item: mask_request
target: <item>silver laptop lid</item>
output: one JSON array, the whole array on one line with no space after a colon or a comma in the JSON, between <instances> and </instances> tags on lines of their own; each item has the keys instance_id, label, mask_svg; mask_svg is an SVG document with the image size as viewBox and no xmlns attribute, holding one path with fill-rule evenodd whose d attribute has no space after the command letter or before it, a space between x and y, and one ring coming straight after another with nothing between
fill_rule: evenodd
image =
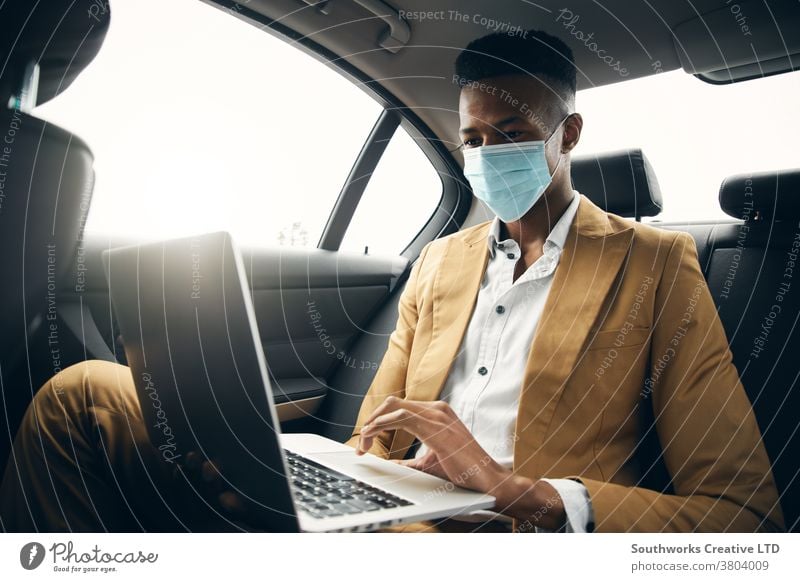
<instances>
[{"instance_id":1,"label":"silver laptop lid","mask_svg":"<svg viewBox=\"0 0 800 582\"><path fill-rule=\"evenodd\" d=\"M163 463L181 464L189 451L196 451L207 458L216 460L228 488L238 492L248 502L248 522L272 531L297 531L298 525L286 475L285 460L279 441L279 424L275 412L267 369L241 256L227 232L217 233L104 251L103 258L111 296L151 442L159 450Z\"/></svg>"}]
</instances>

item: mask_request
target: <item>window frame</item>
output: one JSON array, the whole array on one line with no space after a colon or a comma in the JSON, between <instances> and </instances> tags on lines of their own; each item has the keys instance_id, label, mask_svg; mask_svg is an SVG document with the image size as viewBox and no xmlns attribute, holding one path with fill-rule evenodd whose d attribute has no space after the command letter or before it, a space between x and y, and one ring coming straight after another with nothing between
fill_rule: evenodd
<instances>
[{"instance_id":1,"label":"window frame","mask_svg":"<svg viewBox=\"0 0 800 582\"><path fill-rule=\"evenodd\" d=\"M396 131L400 124L400 118L394 111L383 109L363 146L342 187L324 228L317 247L324 250L338 251L362 197L377 166Z\"/></svg>"},{"instance_id":2,"label":"window frame","mask_svg":"<svg viewBox=\"0 0 800 582\"><path fill-rule=\"evenodd\" d=\"M231 0L201 0L292 45L341 75L364 91L379 103L383 110L354 163L337 197L316 248L337 252L374 169L380 160L394 131L401 126L414 138L442 180L442 195L437 209L426 221L399 255L412 261L417 258L425 244L436 238L457 232L465 220L472 202L472 195L463 176L462 170L440 139L406 106L393 95L357 68L342 60L339 56L305 36L276 21Z\"/></svg>"}]
</instances>

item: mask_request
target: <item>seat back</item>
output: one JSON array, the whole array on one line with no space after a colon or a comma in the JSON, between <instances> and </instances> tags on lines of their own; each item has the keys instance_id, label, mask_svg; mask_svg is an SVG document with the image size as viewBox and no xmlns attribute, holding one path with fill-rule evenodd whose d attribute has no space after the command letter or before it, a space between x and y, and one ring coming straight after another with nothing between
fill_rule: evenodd
<instances>
[{"instance_id":1,"label":"seat back","mask_svg":"<svg viewBox=\"0 0 800 582\"><path fill-rule=\"evenodd\" d=\"M0 269L3 274L0 291L0 376L2 399L0 422L0 467L4 467L18 422L39 383L32 371L43 366L50 377L62 368L62 349L67 333L59 319L59 292L70 271L74 270L93 189L93 156L87 145L78 137L29 113L29 107L47 101L64 89L96 54L108 28L108 3L85 0L55 0L46 3L29 0L6 0L0 8L0 135Z\"/></svg>"},{"instance_id":2,"label":"seat back","mask_svg":"<svg viewBox=\"0 0 800 582\"><path fill-rule=\"evenodd\" d=\"M653 217L658 215L663 208L662 195L653 168L641 149L625 149L616 151L577 156L571 161L571 173L574 189L585 195L596 205L606 211L627 218Z\"/></svg>"},{"instance_id":3,"label":"seat back","mask_svg":"<svg viewBox=\"0 0 800 582\"><path fill-rule=\"evenodd\" d=\"M0 133L8 145L0 150L0 249L0 270L6 274L0 287L0 357L6 362L24 351L29 327L39 325L53 325L58 309L57 294L59 285L74 266L76 252L91 197L93 180L92 155L85 143L75 136L53 125L16 110L0 110ZM53 330L53 341L57 342L57 330Z\"/></svg>"},{"instance_id":4,"label":"seat back","mask_svg":"<svg viewBox=\"0 0 800 582\"><path fill-rule=\"evenodd\" d=\"M800 213L800 170L737 176L725 180L720 191L720 204L725 212L744 221L739 225L717 226L711 234L706 277L729 340L735 365L752 404L772 466L774 476L779 490L787 528L797 531L800 526L800 360Z\"/></svg>"},{"instance_id":5,"label":"seat back","mask_svg":"<svg viewBox=\"0 0 800 582\"><path fill-rule=\"evenodd\" d=\"M47 375L53 375L62 369L62 346L67 332L58 318L60 285L75 264L76 255L91 198L93 182L92 155L86 144L75 136L53 125L16 110L0 110L0 138L12 142L0 148L0 249L0 272L4 273L0 287L0 376L2 382L3 408L0 424L0 467L4 467L11 443L8 435L15 435L17 425L40 380L31 377L31 368L46 367Z\"/></svg>"}]
</instances>

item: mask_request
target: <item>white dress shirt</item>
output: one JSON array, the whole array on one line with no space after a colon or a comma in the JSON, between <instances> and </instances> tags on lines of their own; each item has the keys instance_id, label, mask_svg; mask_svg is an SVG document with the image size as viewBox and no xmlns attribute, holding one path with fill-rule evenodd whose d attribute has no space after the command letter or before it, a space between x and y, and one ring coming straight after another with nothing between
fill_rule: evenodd
<instances>
[{"instance_id":1,"label":"white dress shirt","mask_svg":"<svg viewBox=\"0 0 800 582\"><path fill-rule=\"evenodd\" d=\"M580 196L575 191L573 200L552 229L543 246L543 254L517 280L513 280L515 266L521 255L519 245L511 238L500 241L500 220L496 216L491 225L487 239L490 256L477 298L476 304L461 345L441 393L441 399L447 402L486 452L504 467L512 468L516 420L522 381L528 356L566 239L580 202ZM562 497L567 519L566 532L585 532L592 517L588 493L582 483L566 479L546 479ZM465 519L505 518L492 512L477 512ZM415 455L420 458L428 449L422 444Z\"/></svg>"}]
</instances>

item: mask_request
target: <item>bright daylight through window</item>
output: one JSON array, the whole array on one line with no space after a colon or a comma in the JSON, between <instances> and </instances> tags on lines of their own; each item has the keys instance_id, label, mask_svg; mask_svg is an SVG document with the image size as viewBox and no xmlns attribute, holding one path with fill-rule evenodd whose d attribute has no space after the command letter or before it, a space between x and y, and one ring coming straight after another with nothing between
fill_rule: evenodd
<instances>
[{"instance_id":1,"label":"bright daylight through window","mask_svg":"<svg viewBox=\"0 0 800 582\"><path fill-rule=\"evenodd\" d=\"M180 236L219 229L229 229L243 244L316 246L335 199L382 108L355 84L297 48L233 17L221 18L218 10L196 1L117 0L110 32L100 55L67 92L36 110L36 114L74 131L88 142L96 155L97 182L87 229L88 236L113 235L138 240ZM584 115L585 127L576 155L640 146L653 164L664 196L665 210L656 220L677 221L725 218L717 202L718 187L725 176L798 165L792 139L800 133L800 117L792 114L800 97L800 72L726 86L711 86L679 70L648 78L580 91L576 109ZM440 178L408 136L399 128L365 193L341 249L359 252L399 253L433 214L441 196ZM751 103L760 103L757 121L747 110ZM148 43L141 44L141 31L147 30Z\"/></svg>"},{"instance_id":2,"label":"bright daylight through window","mask_svg":"<svg viewBox=\"0 0 800 582\"><path fill-rule=\"evenodd\" d=\"M312 57L257 28L195 0L118 0L103 50L70 89L35 113L75 132L91 145L96 157L97 182L87 227L89 237L110 234L139 240L174 237L227 228L244 244L315 246L347 174L381 111L381 106L357 86ZM149 42L141 43L144 30Z\"/></svg>"}]
</instances>

